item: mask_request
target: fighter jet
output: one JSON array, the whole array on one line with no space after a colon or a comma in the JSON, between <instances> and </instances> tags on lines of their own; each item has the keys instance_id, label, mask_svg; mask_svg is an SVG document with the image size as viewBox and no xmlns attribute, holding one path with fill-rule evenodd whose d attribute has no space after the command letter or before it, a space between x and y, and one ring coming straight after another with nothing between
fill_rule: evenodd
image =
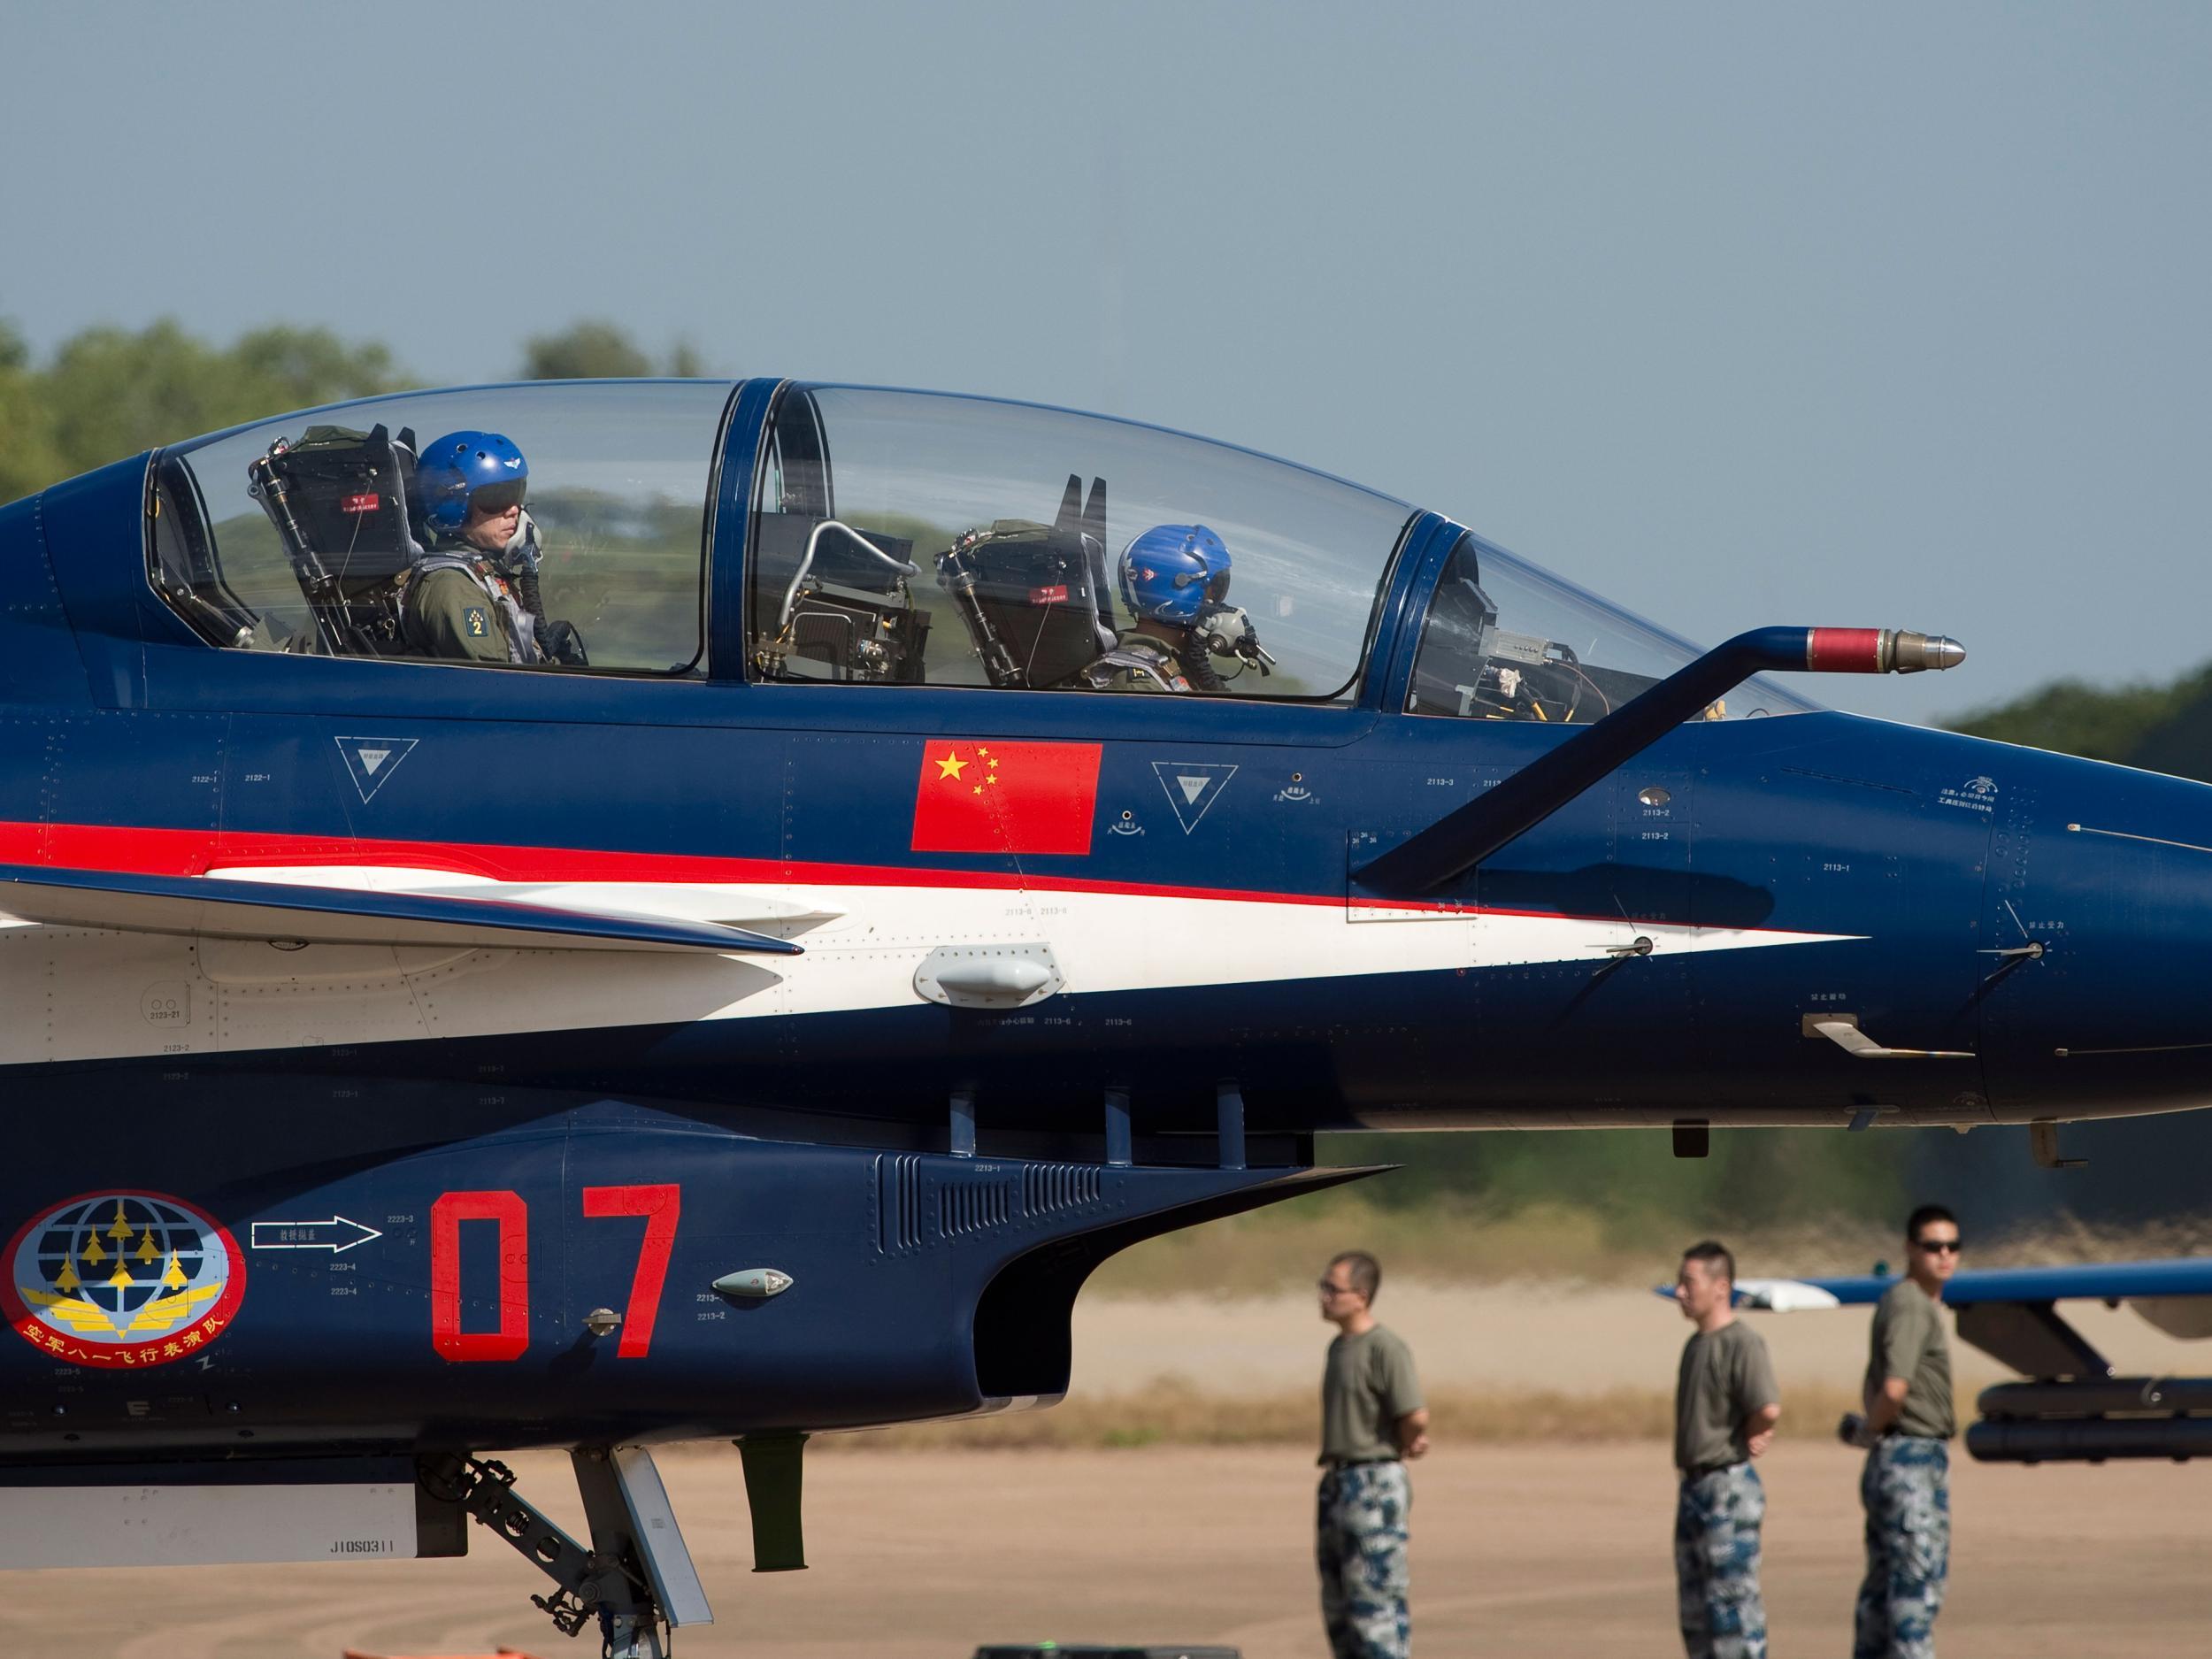
<instances>
[{"instance_id":1,"label":"fighter jet","mask_svg":"<svg viewBox=\"0 0 2212 1659\"><path fill-rule=\"evenodd\" d=\"M2212 1099L2212 1021L2193 984L2212 921L2212 789L1819 708L1763 675L1946 670L1964 653L1941 634L1865 626L1755 626L1705 652L1427 510L1315 471L1160 428L1009 402L772 379L511 386L411 394L284 416L128 459L0 510L0 1065L20 1149L0 1177L8 1562L353 1558L459 1550L472 1514L551 1577L554 1618L634 1655L705 1611L646 1448L708 1436L746 1448L764 1567L798 1563L798 1448L809 1433L1047 1404L1069 1385L1068 1310L1096 1263L1142 1237L1356 1177L1316 1164L1315 1136L1348 1129L1652 1126L1695 1156L1717 1125L1992 1126L2188 1108ZM484 1452L572 1448L591 1537L562 1532Z\"/></svg>"}]
</instances>

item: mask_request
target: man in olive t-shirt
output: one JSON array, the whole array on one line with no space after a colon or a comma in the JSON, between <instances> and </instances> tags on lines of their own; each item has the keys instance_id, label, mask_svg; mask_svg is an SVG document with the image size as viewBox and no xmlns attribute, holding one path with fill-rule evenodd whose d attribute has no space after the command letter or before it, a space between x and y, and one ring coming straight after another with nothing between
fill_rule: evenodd
<instances>
[{"instance_id":1,"label":"man in olive t-shirt","mask_svg":"<svg viewBox=\"0 0 2212 1659\"><path fill-rule=\"evenodd\" d=\"M1379 1285L1379 1266L1372 1256L1354 1250L1334 1256L1318 1284L1321 1316L1340 1328L1328 1350L1322 1390L1323 1438L1319 1462L1325 1471L1317 1494L1317 1561L1325 1625L1334 1659L1409 1659L1407 1548L1410 1493L1404 1460L1422 1456L1428 1448L1427 1417L1409 1350L1400 1338L1377 1323L1370 1310Z\"/></svg>"},{"instance_id":2,"label":"man in olive t-shirt","mask_svg":"<svg viewBox=\"0 0 2212 1659\"><path fill-rule=\"evenodd\" d=\"M1767 1450L1780 1414L1778 1392L1763 1339L1735 1318L1732 1302L1735 1269L1732 1255L1718 1241L1707 1239L1684 1252L1675 1290L1682 1313L1697 1327L1684 1347L1678 1379L1674 1455L1680 1478L1675 1527L1679 1628L1688 1659L1766 1659L1767 1632L1758 1576L1765 1500L1762 1483L1749 1461Z\"/></svg>"},{"instance_id":3,"label":"man in olive t-shirt","mask_svg":"<svg viewBox=\"0 0 2212 1659\"><path fill-rule=\"evenodd\" d=\"M1962 1241L1958 1224L1947 1209L1929 1204L1914 1211L1907 1225L1908 1274L1881 1297L1872 1324L1870 1363L1863 1384L1864 1415L1845 1417L1844 1438L1870 1449L1861 1482L1867 1567L1855 1609L1854 1659L1933 1659L1932 1624L1945 1598L1950 1531L1947 1485L1948 1440L1955 1430L1949 1353L1939 1307L1945 1284L1955 1270Z\"/></svg>"}]
</instances>

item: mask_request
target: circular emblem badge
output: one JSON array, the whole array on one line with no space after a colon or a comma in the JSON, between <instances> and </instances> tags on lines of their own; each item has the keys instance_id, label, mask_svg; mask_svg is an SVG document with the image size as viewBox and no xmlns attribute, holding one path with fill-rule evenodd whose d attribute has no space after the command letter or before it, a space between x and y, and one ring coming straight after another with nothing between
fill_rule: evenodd
<instances>
[{"instance_id":1,"label":"circular emblem badge","mask_svg":"<svg viewBox=\"0 0 2212 1659\"><path fill-rule=\"evenodd\" d=\"M17 1333L42 1353L66 1363L117 1369L165 1364L200 1351L227 1328L244 1294L246 1264L232 1235L215 1220L180 1199L148 1192L107 1192L73 1198L23 1226L1 1254L0 1304Z\"/></svg>"}]
</instances>

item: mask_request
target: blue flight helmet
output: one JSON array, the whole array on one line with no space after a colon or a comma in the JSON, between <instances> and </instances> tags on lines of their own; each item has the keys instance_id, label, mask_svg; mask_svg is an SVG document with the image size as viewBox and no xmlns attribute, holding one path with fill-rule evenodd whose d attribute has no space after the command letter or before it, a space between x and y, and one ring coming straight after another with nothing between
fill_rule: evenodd
<instances>
[{"instance_id":1,"label":"blue flight helmet","mask_svg":"<svg viewBox=\"0 0 2212 1659\"><path fill-rule=\"evenodd\" d=\"M417 461L416 487L422 522L440 535L458 536L473 504L490 513L523 502L529 468L518 448L504 435L474 429L450 432L424 447Z\"/></svg>"},{"instance_id":2,"label":"blue flight helmet","mask_svg":"<svg viewBox=\"0 0 2212 1659\"><path fill-rule=\"evenodd\" d=\"M1220 537L1204 525L1166 524L1155 526L1133 540L1121 557L1119 572L1122 599L1133 616L1187 627L1194 625L1205 606L1223 601L1228 589L1231 557Z\"/></svg>"}]
</instances>

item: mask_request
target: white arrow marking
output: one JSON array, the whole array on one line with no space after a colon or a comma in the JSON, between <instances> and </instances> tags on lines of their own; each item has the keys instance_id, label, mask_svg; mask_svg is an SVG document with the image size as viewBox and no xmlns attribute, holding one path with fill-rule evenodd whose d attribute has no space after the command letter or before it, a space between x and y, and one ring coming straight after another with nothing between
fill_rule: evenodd
<instances>
[{"instance_id":1,"label":"white arrow marking","mask_svg":"<svg viewBox=\"0 0 2212 1659\"><path fill-rule=\"evenodd\" d=\"M337 1255L383 1236L382 1233L339 1215L321 1220L253 1222L250 1248L256 1249L327 1249ZM355 1235L342 1244L330 1238L304 1236L328 1228L349 1228Z\"/></svg>"}]
</instances>

